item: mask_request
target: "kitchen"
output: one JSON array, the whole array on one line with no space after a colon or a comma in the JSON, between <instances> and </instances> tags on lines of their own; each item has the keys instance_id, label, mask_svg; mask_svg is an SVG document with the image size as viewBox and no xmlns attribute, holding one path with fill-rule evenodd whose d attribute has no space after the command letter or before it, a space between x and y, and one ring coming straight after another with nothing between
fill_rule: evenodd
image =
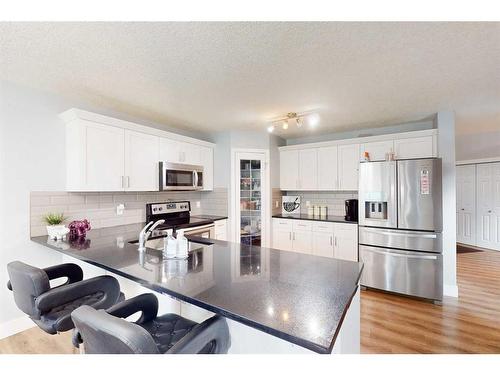
<instances>
[{"instance_id":1,"label":"kitchen","mask_svg":"<svg viewBox=\"0 0 500 375\"><path fill-rule=\"evenodd\" d=\"M2 80L4 123L12 124L1 141L9 161L1 164L7 179L15 183L2 186L2 205L10 215L2 217L3 244L1 276L8 280L7 265L17 260L39 268L72 262L82 268L85 279L106 276L116 278L126 299L150 293L158 300L158 314L171 313L200 324L218 315L224 319L231 340L227 353L330 353L397 352L398 345L389 348L373 320L365 317L367 303L389 304L377 312L383 316L394 305L440 314L458 303L460 280L457 271L456 233L455 165L458 159L459 115L437 105L428 110L385 117L367 112L374 120L357 117L350 127L336 127L331 112L292 105L293 101L252 127L230 127L236 117L217 109L229 107L225 102L210 106L197 96L187 112L177 98L170 105L186 117L185 123L119 104L123 95L110 77L93 84L110 89L104 95L75 95L70 84L60 91L41 81L38 88L28 87L21 77L27 72L35 83L39 67L34 59L23 61L17 69L14 58L7 64L10 80ZM23 340L26 334L49 338L64 352L75 351L67 333L49 337L14 303L13 292L3 287L0 297L5 303L0 328L2 340ZM174 44L169 32L177 28L193 36L200 30L220 36L226 31L224 26L167 25L163 41ZM95 42L102 33L101 26L64 25L53 36L62 44L82 26ZM6 27L8 35L30 35L37 40L52 27L41 24ZM178 233L183 232L189 241L188 260L167 257L169 243L180 249ZM48 238L47 214L64 214L63 228ZM115 41L153 25L127 25L109 37ZM83 72L94 59L78 51L73 68ZM463 346L441 344L437 349L424 345L420 352L465 351ZM284 33L281 25L243 26L250 36L269 27ZM57 47L40 44L37 54L49 59ZM59 84L70 76L61 62ZM132 100L147 108L139 93L130 93ZM295 25L297 33L315 31L306 25ZM497 349L494 344L473 348L477 352ZM477 30L477 37L497 30L493 27ZM418 160L428 164L407 166L408 160ZM117 61L99 46L99 55ZM82 230L84 235L73 237L72 231ZM225 126L215 124L227 115ZM33 352L51 350L34 346ZM82 229L86 219L91 229ZM404 167L417 169L406 174ZM13 56L17 46L7 50ZM352 107L344 120L355 112Z\"/></svg>"}]
</instances>

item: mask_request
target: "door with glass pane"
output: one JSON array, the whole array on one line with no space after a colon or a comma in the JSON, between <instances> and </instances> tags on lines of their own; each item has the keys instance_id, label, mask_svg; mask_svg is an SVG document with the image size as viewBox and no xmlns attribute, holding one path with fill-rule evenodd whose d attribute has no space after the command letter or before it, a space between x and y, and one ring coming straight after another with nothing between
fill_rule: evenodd
<instances>
[{"instance_id":1,"label":"door with glass pane","mask_svg":"<svg viewBox=\"0 0 500 375\"><path fill-rule=\"evenodd\" d=\"M256 246L264 246L267 220L267 205L269 192L265 190L267 176L265 172L267 165L266 154L262 153L241 153L237 152L235 162L237 170L238 181L236 183L237 192L235 198L239 205L236 208L237 238L237 242L244 244Z\"/></svg>"}]
</instances>

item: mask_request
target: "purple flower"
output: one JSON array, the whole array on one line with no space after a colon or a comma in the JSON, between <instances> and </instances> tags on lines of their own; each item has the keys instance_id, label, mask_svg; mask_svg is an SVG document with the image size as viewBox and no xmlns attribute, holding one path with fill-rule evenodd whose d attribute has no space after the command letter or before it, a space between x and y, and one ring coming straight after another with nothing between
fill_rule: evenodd
<instances>
[{"instance_id":1,"label":"purple flower","mask_svg":"<svg viewBox=\"0 0 500 375\"><path fill-rule=\"evenodd\" d=\"M85 237L87 232L91 229L91 227L90 222L86 219L82 220L76 220L71 222L68 226L68 227L70 231L70 236L73 237Z\"/></svg>"}]
</instances>

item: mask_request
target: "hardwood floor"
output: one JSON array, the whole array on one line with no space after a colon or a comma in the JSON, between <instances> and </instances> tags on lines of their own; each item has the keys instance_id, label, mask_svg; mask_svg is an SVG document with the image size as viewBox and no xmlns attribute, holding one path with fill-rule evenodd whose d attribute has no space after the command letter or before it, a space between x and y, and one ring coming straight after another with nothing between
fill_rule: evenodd
<instances>
[{"instance_id":1,"label":"hardwood floor","mask_svg":"<svg viewBox=\"0 0 500 375\"><path fill-rule=\"evenodd\" d=\"M445 298L441 307L431 303L373 291L362 291L361 306L361 353L500 353L500 252L484 250L479 252L457 253L457 278L459 289L459 298Z\"/></svg>"},{"instance_id":2,"label":"hardwood floor","mask_svg":"<svg viewBox=\"0 0 500 375\"><path fill-rule=\"evenodd\" d=\"M500 353L500 252L489 251L457 253L457 275L459 287L459 298L446 298L442 306L434 305L428 302L368 290L361 293L361 353ZM46 334L38 328L33 328L0 341L0 353L77 353L72 345L70 332L53 336Z\"/></svg>"}]
</instances>

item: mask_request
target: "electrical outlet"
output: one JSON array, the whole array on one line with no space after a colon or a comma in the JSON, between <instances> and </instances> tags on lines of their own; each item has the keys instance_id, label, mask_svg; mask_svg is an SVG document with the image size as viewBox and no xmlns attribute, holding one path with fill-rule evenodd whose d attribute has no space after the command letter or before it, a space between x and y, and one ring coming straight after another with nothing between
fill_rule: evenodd
<instances>
[{"instance_id":1,"label":"electrical outlet","mask_svg":"<svg viewBox=\"0 0 500 375\"><path fill-rule=\"evenodd\" d=\"M306 207L310 207L310 201L306 201Z\"/></svg>"},{"instance_id":2,"label":"electrical outlet","mask_svg":"<svg viewBox=\"0 0 500 375\"><path fill-rule=\"evenodd\" d=\"M126 206L123 203L119 204L116 208L116 214L118 215L122 215L124 211L125 207Z\"/></svg>"},{"instance_id":3,"label":"electrical outlet","mask_svg":"<svg viewBox=\"0 0 500 375\"><path fill-rule=\"evenodd\" d=\"M276 200L275 203L275 208L279 208L279 200Z\"/></svg>"},{"instance_id":4,"label":"electrical outlet","mask_svg":"<svg viewBox=\"0 0 500 375\"><path fill-rule=\"evenodd\" d=\"M196 201L196 208L200 208L201 206L201 202L200 201Z\"/></svg>"}]
</instances>

